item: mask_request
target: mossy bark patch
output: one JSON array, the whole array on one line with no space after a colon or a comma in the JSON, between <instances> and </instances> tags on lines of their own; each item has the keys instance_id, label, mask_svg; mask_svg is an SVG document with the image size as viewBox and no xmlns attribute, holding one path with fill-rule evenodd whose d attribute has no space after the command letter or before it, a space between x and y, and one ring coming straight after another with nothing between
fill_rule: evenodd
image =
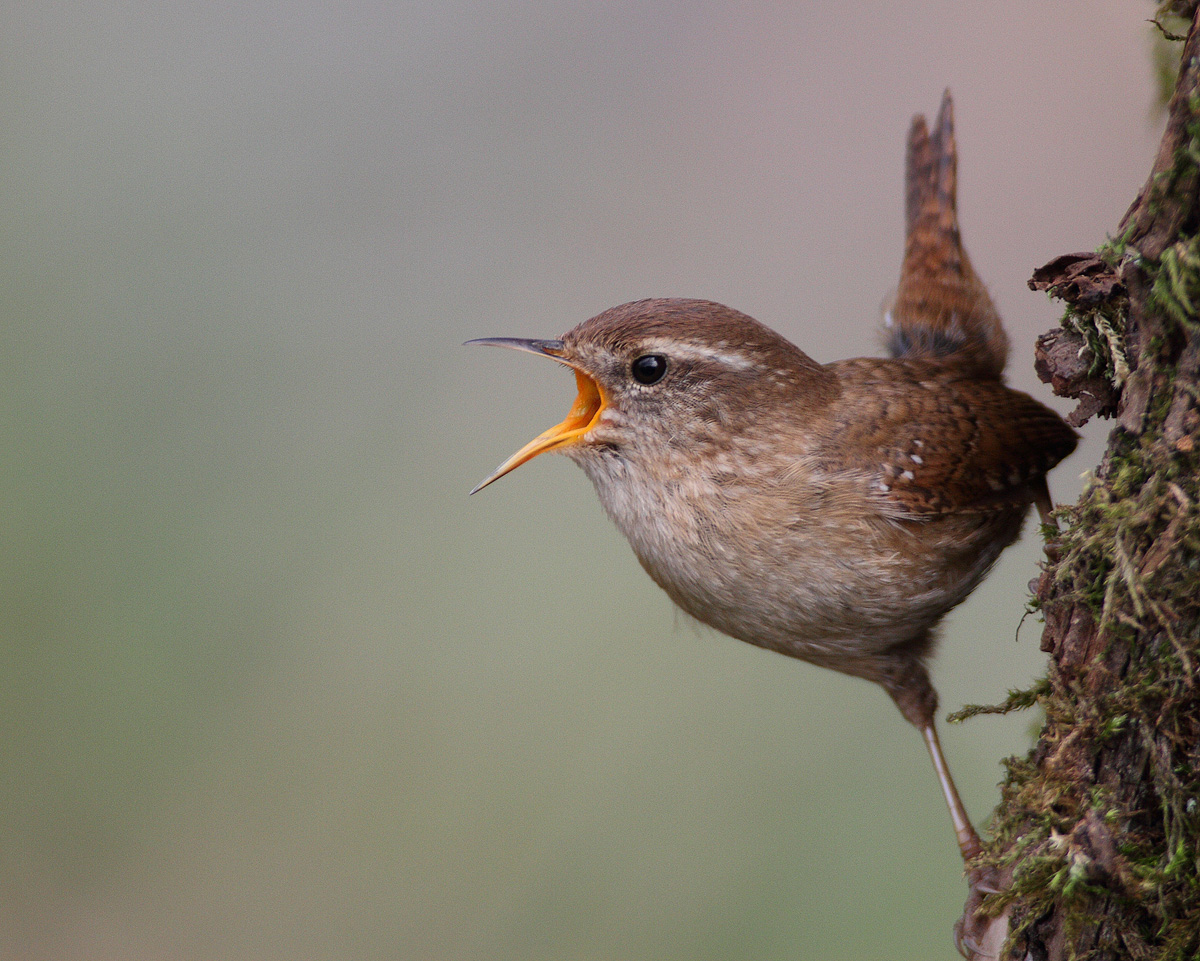
<instances>
[{"instance_id":1,"label":"mossy bark patch","mask_svg":"<svg viewBox=\"0 0 1200 961\"><path fill-rule=\"evenodd\" d=\"M1200 34L1194 19L1186 40L1165 133L1154 169L1111 241L1093 255L1066 255L1039 271L1037 284L1068 301L1064 330L1074 340L1055 354L1055 340L1039 356L1039 372L1063 393L1080 397L1096 384L1104 384L1104 397L1079 411L1079 423L1097 413L1117 418L1103 462L1077 504L1060 512L1064 531L1053 541L1034 601L1046 620L1042 647L1051 654L1048 676L1028 692L1014 692L1000 710L1039 704L1047 721L1029 757L1009 760L993 834L982 860L1011 874L1012 886L984 901L989 913L1008 912L1010 936L1002 956L1015 959L1195 959L1200 954L1200 307Z\"/></svg>"}]
</instances>

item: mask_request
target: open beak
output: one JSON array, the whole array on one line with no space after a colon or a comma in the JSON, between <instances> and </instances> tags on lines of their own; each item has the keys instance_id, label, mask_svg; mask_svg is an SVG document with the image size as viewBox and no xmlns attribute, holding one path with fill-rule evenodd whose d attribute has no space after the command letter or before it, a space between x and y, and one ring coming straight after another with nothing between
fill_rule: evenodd
<instances>
[{"instance_id":1,"label":"open beak","mask_svg":"<svg viewBox=\"0 0 1200 961\"><path fill-rule=\"evenodd\" d=\"M474 494L524 463L545 452L562 448L577 442L595 425L608 402L596 381L579 367L563 357L563 343L559 340L532 340L513 338L482 338L468 341L466 345L483 345L510 348L552 358L574 370L578 393L570 412L562 422L544 432L516 452L469 493Z\"/></svg>"}]
</instances>

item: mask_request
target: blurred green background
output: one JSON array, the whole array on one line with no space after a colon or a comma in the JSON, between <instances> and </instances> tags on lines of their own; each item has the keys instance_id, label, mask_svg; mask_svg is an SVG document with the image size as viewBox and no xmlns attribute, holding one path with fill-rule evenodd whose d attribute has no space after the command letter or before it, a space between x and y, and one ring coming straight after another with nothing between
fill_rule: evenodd
<instances>
[{"instance_id":1,"label":"blurred green background","mask_svg":"<svg viewBox=\"0 0 1200 961\"><path fill-rule=\"evenodd\" d=\"M876 351L877 313L901 259L901 155L908 121L952 87L957 101L963 231L1015 342L1011 382L1046 399L1031 370L1031 343L1059 312L1024 282L1048 258L1101 243L1142 184L1156 145L1147 4L898 2L845 12L833 3L440 2L36 2L7 5L0 30L2 354L0 778L0 956L6 959L770 959L955 958L949 932L965 894L949 822L920 740L877 689L694 629L641 572L580 473L563 458L543 458L470 500L466 492L512 450L563 416L573 395L570 375L524 356L459 348L474 335L554 336L610 305L650 295L703 296L731 304L776 327L820 360ZM998 700L1042 669L1034 621L1014 640L1039 547L1027 538L947 624L936 675L945 708ZM1000 757L1028 748L1030 715L947 729L946 748L971 812L981 820L995 804ZM1058 499L1073 499L1107 429L1092 423L1084 449L1051 479Z\"/></svg>"}]
</instances>

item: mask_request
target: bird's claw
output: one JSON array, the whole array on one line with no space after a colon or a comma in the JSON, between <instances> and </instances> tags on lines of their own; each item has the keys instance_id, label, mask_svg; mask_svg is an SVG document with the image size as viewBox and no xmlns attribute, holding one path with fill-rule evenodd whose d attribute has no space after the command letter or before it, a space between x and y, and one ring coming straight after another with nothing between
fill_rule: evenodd
<instances>
[{"instance_id":1,"label":"bird's claw","mask_svg":"<svg viewBox=\"0 0 1200 961\"><path fill-rule=\"evenodd\" d=\"M999 958L999 954L1008 930L1008 914L1007 910L995 918L983 910L984 897L1001 893L1007 887L999 869L992 867L970 868L967 873L969 891L962 917L955 923L954 930L955 945L960 954L969 961L992 961Z\"/></svg>"}]
</instances>

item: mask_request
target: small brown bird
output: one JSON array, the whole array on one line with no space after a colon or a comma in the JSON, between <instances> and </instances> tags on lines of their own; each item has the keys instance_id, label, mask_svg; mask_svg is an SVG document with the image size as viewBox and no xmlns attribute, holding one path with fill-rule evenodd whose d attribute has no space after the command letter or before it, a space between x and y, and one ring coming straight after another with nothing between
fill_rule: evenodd
<instances>
[{"instance_id":1,"label":"small brown bird","mask_svg":"<svg viewBox=\"0 0 1200 961\"><path fill-rule=\"evenodd\" d=\"M900 283L885 320L889 357L817 363L783 337L738 311L702 300L651 299L612 308L554 340L488 338L469 342L513 348L549 357L573 369L579 393L567 418L519 450L476 488L472 494L542 452L559 451L579 464L592 481L603 505L653 580L689 615L743 641L880 684L924 736L948 803L962 857L978 855L981 845L950 777L934 727L937 698L926 669L939 619L968 596L1020 530L1031 503L1048 519L1051 506L1045 474L1076 447L1076 436L1055 412L1001 382L1009 345L998 315L962 246L956 213L956 156L950 95L946 92L932 137L920 115L912 122L907 155L907 238Z\"/></svg>"}]
</instances>

